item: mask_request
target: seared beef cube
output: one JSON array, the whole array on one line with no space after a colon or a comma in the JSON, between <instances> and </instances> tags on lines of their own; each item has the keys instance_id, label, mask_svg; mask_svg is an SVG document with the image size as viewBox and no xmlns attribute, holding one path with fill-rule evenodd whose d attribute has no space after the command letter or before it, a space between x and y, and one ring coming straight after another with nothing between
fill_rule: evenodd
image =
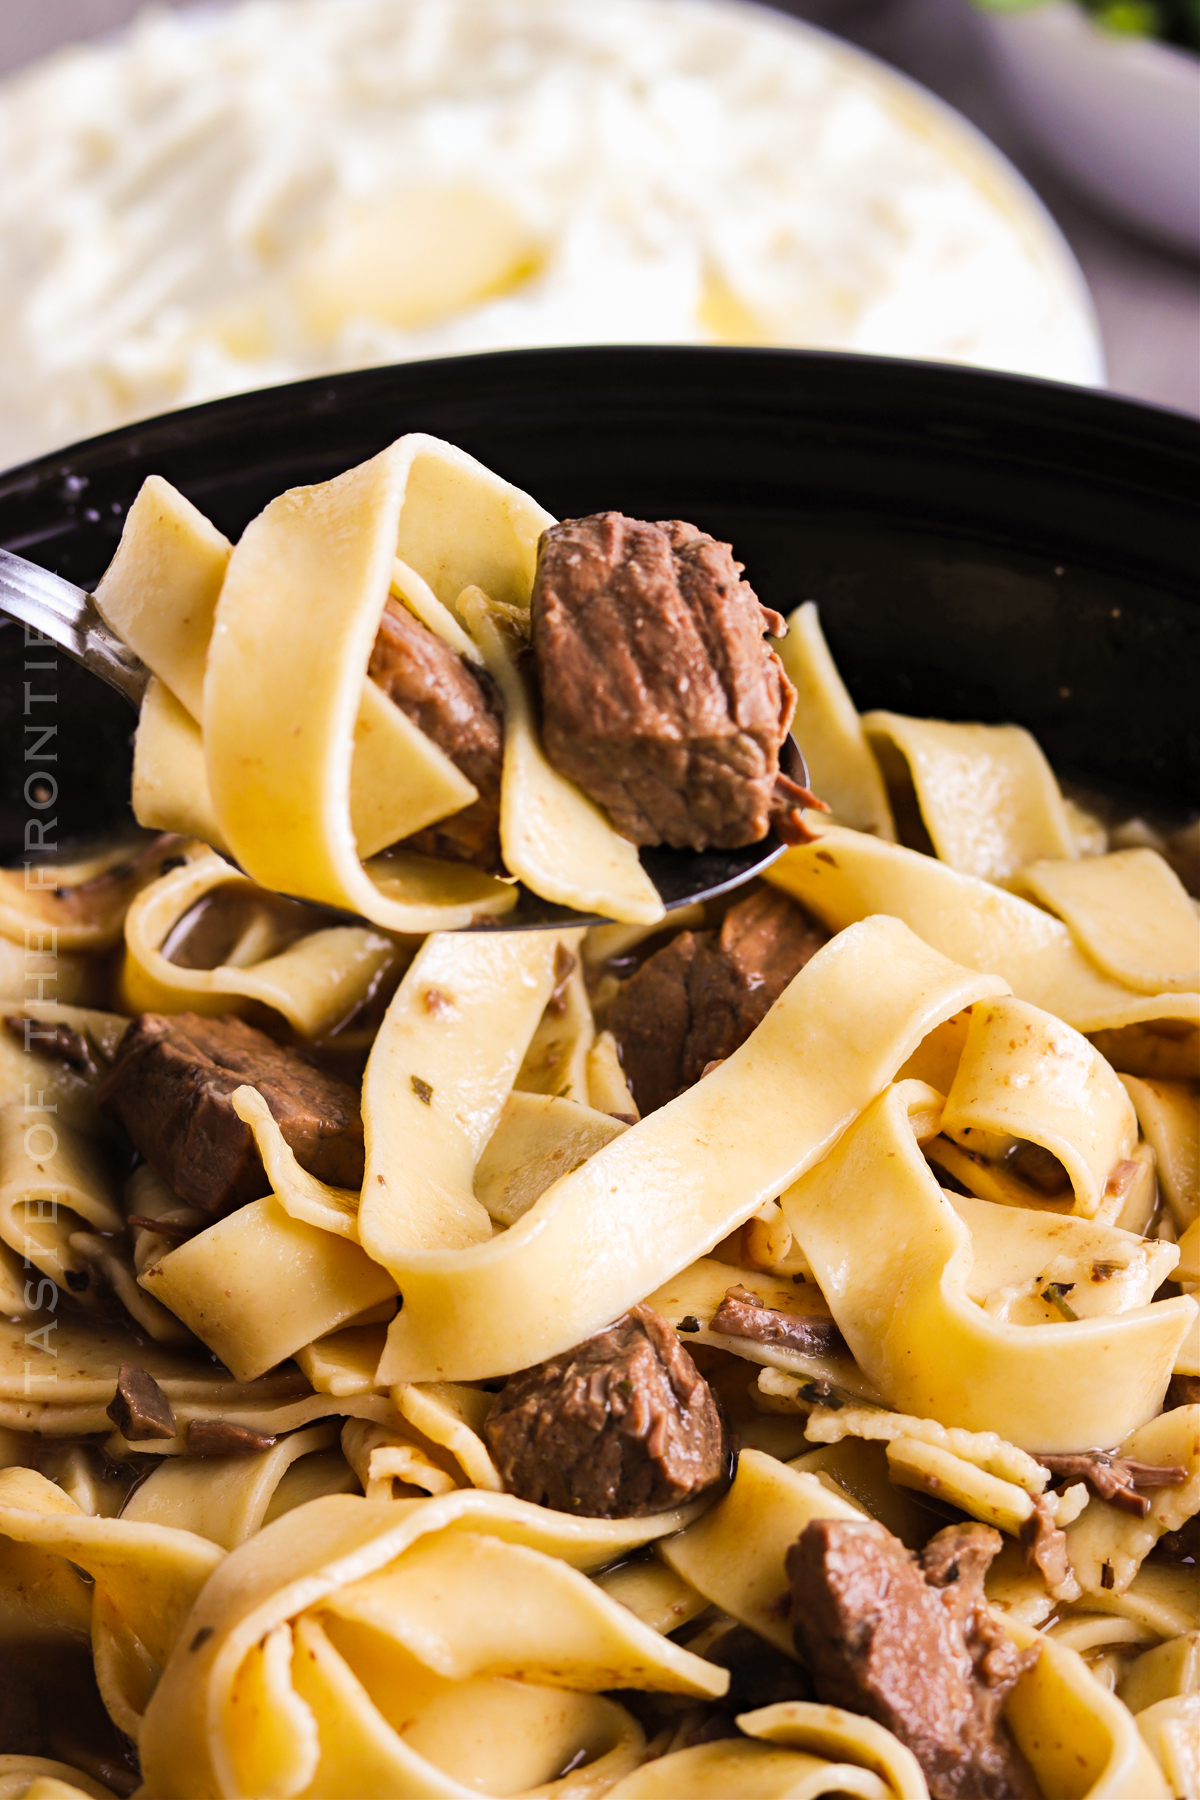
<instances>
[{"instance_id":1,"label":"seared beef cube","mask_svg":"<svg viewBox=\"0 0 1200 1800\"><path fill-rule=\"evenodd\" d=\"M828 939L828 933L795 902L777 889L763 888L729 909L719 932L682 933L651 956L623 985L608 1009L606 1021L620 1048L624 1071L641 1114L652 1112L698 1081L709 1063L727 1058L749 1037L787 985Z\"/></svg>"},{"instance_id":2,"label":"seared beef cube","mask_svg":"<svg viewBox=\"0 0 1200 1800\"><path fill-rule=\"evenodd\" d=\"M335 1186L358 1189L363 1179L364 1135L358 1094L345 1083L317 1069L238 1018L144 1014L132 1021L119 1045L112 1069L98 1091L98 1102L120 1121L136 1148L182 1200L215 1216L268 1193L269 1185L250 1130L236 1115L229 1096L243 1084L258 1089L300 1164L311 1173Z\"/></svg>"},{"instance_id":3,"label":"seared beef cube","mask_svg":"<svg viewBox=\"0 0 1200 1800\"><path fill-rule=\"evenodd\" d=\"M776 813L792 818L801 792L779 774L779 752L794 716L795 692L763 633L782 634L780 616L761 605L727 546L680 520L651 524L610 512L553 525L542 537L531 605L532 641L542 701L544 749L551 762L607 811L618 831L637 845L740 847L764 838Z\"/></svg>"},{"instance_id":4,"label":"seared beef cube","mask_svg":"<svg viewBox=\"0 0 1200 1800\"><path fill-rule=\"evenodd\" d=\"M640 1305L592 1338L528 1371L511 1377L492 1403L484 1433L507 1490L530 1502L593 1517L634 1517L666 1510L686 1502L716 1483L725 1472L726 1450L722 1422L713 1394L664 1318Z\"/></svg>"},{"instance_id":5,"label":"seared beef cube","mask_svg":"<svg viewBox=\"0 0 1200 1800\"><path fill-rule=\"evenodd\" d=\"M407 846L423 853L469 862L493 872L502 867L499 831L500 786L503 755L503 721L498 697L486 671L470 665L399 602L388 600L367 671L388 697L441 749L478 790L478 798L467 807L406 840Z\"/></svg>"},{"instance_id":6,"label":"seared beef cube","mask_svg":"<svg viewBox=\"0 0 1200 1800\"><path fill-rule=\"evenodd\" d=\"M796 1649L811 1671L819 1701L871 1716L912 1750L924 1772L932 1800L1039 1800L1039 1787L1001 1716L1004 1703L1020 1675L1036 1661L1038 1651L1019 1651L988 1612L983 1590L984 1573L1001 1546L1000 1533L979 1524L951 1526L935 1535L918 1560L881 1524L828 1519L811 1522L787 1554Z\"/></svg>"}]
</instances>

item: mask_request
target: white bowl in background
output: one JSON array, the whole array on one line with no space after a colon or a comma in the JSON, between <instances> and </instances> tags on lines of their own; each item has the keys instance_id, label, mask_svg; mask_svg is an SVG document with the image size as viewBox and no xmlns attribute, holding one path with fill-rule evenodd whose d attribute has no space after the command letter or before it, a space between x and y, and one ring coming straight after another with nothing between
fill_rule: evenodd
<instances>
[{"instance_id":1,"label":"white bowl in background","mask_svg":"<svg viewBox=\"0 0 1200 1800\"><path fill-rule=\"evenodd\" d=\"M977 15L998 74L1014 108L1032 140L1077 187L1119 219L1190 255L1200 252L1200 58L1160 42L1106 32L1069 0L1055 1L1016 12L981 11Z\"/></svg>"},{"instance_id":2,"label":"white bowl in background","mask_svg":"<svg viewBox=\"0 0 1200 1800\"><path fill-rule=\"evenodd\" d=\"M741 0L244 0L237 4L152 8L114 41L64 50L0 86L0 465L180 405L306 376L431 356L545 344L625 341L771 343L962 362L1087 384L1104 381L1101 339L1082 273L1049 213L1000 152L947 106L904 77L829 34Z\"/></svg>"}]
</instances>

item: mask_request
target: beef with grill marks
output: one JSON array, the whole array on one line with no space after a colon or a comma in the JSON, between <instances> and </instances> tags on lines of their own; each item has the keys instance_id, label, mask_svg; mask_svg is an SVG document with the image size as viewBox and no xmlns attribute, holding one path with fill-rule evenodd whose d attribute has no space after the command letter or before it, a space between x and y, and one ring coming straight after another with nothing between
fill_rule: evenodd
<instances>
[{"instance_id":1,"label":"beef with grill marks","mask_svg":"<svg viewBox=\"0 0 1200 1800\"><path fill-rule=\"evenodd\" d=\"M774 821L781 834L799 842L806 836L799 813L813 797L779 772L779 753L795 713L795 692L763 634L781 635L786 628L780 616L761 605L727 546L681 520L650 523L609 512L561 522L543 534L531 605L532 643L542 700L544 749L551 762L606 810L618 831L636 844L729 848L761 841Z\"/></svg>"},{"instance_id":2,"label":"beef with grill marks","mask_svg":"<svg viewBox=\"0 0 1200 1800\"><path fill-rule=\"evenodd\" d=\"M631 1091L643 1115L658 1108L698 1081L709 1063L727 1058L747 1039L791 980L830 936L798 903L778 890L764 887L728 909L719 932L682 932L648 958L621 987L607 1011L606 1024L616 1038Z\"/></svg>"}]
</instances>

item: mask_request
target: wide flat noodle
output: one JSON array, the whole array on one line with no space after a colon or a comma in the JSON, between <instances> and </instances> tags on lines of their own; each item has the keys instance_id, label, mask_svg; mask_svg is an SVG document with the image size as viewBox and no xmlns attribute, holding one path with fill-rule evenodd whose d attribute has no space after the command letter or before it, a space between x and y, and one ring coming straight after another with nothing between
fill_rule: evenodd
<instances>
[{"instance_id":1,"label":"wide flat noodle","mask_svg":"<svg viewBox=\"0 0 1200 1800\"><path fill-rule=\"evenodd\" d=\"M351 1240L289 1214L272 1194L241 1207L160 1259L140 1277L141 1286L175 1314L213 1351L240 1381L249 1382L290 1357L295 1351L395 1295L396 1285L388 1271Z\"/></svg>"},{"instance_id":2,"label":"wide flat noodle","mask_svg":"<svg viewBox=\"0 0 1200 1800\"><path fill-rule=\"evenodd\" d=\"M922 821L938 857L959 872L999 882L1038 858L1073 858L1078 850L1056 780L1036 740L1024 728L915 719L880 710L863 716L862 727L887 776L908 774Z\"/></svg>"},{"instance_id":3,"label":"wide flat noodle","mask_svg":"<svg viewBox=\"0 0 1200 1800\"><path fill-rule=\"evenodd\" d=\"M231 552L230 543L204 515L162 477L153 474L145 480L126 516L118 549L93 595L102 618L166 685L183 708L197 721L201 715L205 658L215 610Z\"/></svg>"},{"instance_id":4,"label":"wide flat noodle","mask_svg":"<svg viewBox=\"0 0 1200 1800\"><path fill-rule=\"evenodd\" d=\"M407 1051L421 957L409 971L379 1035L363 1087L368 1153L360 1229L363 1245L391 1270L405 1298L380 1367L380 1380L477 1379L526 1367L592 1334L717 1243L821 1156L929 1031L964 1006L998 992L999 982L958 968L930 951L894 920L874 919L828 943L803 969L746 1043L702 1082L629 1130L546 1191L511 1229L494 1236L485 1210L465 1195L471 1160L452 1107L414 1097L413 1076L432 1081ZM442 1023L444 1067L471 1073L470 1092L495 1093L497 1084L470 1029L456 1029L454 1013ZM470 952L474 964L515 953L487 938ZM444 939L447 979L459 952Z\"/></svg>"},{"instance_id":5,"label":"wide flat noodle","mask_svg":"<svg viewBox=\"0 0 1200 1800\"><path fill-rule=\"evenodd\" d=\"M896 1790L870 1771L848 1762L836 1761L738 1738L730 1738L680 1749L645 1764L609 1790L608 1800L679 1800L683 1794L690 1800L819 1800L820 1796L852 1796L856 1800L894 1800ZM924 1781L907 1791L919 1800L928 1800Z\"/></svg>"},{"instance_id":6,"label":"wide flat noodle","mask_svg":"<svg viewBox=\"0 0 1200 1800\"><path fill-rule=\"evenodd\" d=\"M1190 1693L1159 1702L1137 1715L1136 1723L1141 1736L1154 1755L1174 1794L1200 1793L1200 1694Z\"/></svg>"},{"instance_id":7,"label":"wide flat noodle","mask_svg":"<svg viewBox=\"0 0 1200 1800\"><path fill-rule=\"evenodd\" d=\"M1131 1102L1113 1069L1085 1038L1059 1019L1026 1002L1008 997L972 1007L966 1039L941 1118L943 1132L967 1149L995 1157L1016 1140L1036 1143L1050 1152L1065 1168L1075 1193L1074 1211L1087 1218L1097 1215L1112 1171L1130 1157L1137 1141L1137 1119Z\"/></svg>"},{"instance_id":8,"label":"wide flat noodle","mask_svg":"<svg viewBox=\"0 0 1200 1800\"><path fill-rule=\"evenodd\" d=\"M555 986L559 946L576 945L579 933L431 935L414 959L388 1009L369 1058L362 1090L367 1156L359 1227L362 1243L376 1260L386 1265L418 1247L432 1253L489 1239L493 1225L473 1186L476 1166L498 1123L527 1050Z\"/></svg>"},{"instance_id":9,"label":"wide flat noodle","mask_svg":"<svg viewBox=\"0 0 1200 1800\"><path fill-rule=\"evenodd\" d=\"M966 1292L974 1258L969 1228L931 1175L909 1125L909 1109L927 1109L929 1089L906 1081L890 1088L866 1110L825 1159L782 1195L783 1209L859 1366L896 1410L975 1431L992 1431L1030 1451L1076 1451L1114 1440L1148 1421L1160 1408L1179 1346L1196 1319L1196 1303L1185 1295L1115 1315L1023 1327L989 1316Z\"/></svg>"},{"instance_id":10,"label":"wide flat noodle","mask_svg":"<svg viewBox=\"0 0 1200 1800\"><path fill-rule=\"evenodd\" d=\"M99 1143L66 1122L14 1103L0 1107L0 1242L7 1246L27 1276L22 1285L22 1307L34 1311L57 1302L56 1282L64 1281L80 1290L84 1302L96 1305L88 1257L72 1246L72 1237L86 1225L108 1233L120 1232L123 1222L111 1161Z\"/></svg>"},{"instance_id":11,"label":"wide flat noodle","mask_svg":"<svg viewBox=\"0 0 1200 1800\"><path fill-rule=\"evenodd\" d=\"M1134 1105L1143 1134L1155 1153L1158 1177L1178 1230L1186 1231L1200 1215L1200 1090L1194 1082L1161 1081L1124 1074L1121 1078Z\"/></svg>"},{"instance_id":12,"label":"wide flat noodle","mask_svg":"<svg viewBox=\"0 0 1200 1800\"><path fill-rule=\"evenodd\" d=\"M288 1369L251 1385L236 1382L198 1350L189 1354L172 1345L150 1341L130 1324L59 1309L45 1326L33 1333L24 1322L0 1319L0 1426L57 1437L106 1432L112 1427L105 1410L114 1395L121 1362L134 1362L152 1375L171 1402L181 1426L194 1416L236 1416L249 1424L283 1404L313 1401L309 1387L299 1371ZM157 1440L156 1452L171 1448L169 1442ZM327 1414L342 1410L324 1399ZM314 1415L288 1423L308 1423Z\"/></svg>"},{"instance_id":13,"label":"wide flat noodle","mask_svg":"<svg viewBox=\"0 0 1200 1800\"><path fill-rule=\"evenodd\" d=\"M1148 1554L1163 1534L1178 1530L1200 1510L1200 1404L1171 1408L1124 1438L1115 1453L1138 1462L1184 1469L1185 1482L1148 1490L1149 1509L1144 1518L1121 1510L1099 1497L1094 1498L1087 1512L1068 1532L1068 1552L1090 1606L1103 1608L1132 1588Z\"/></svg>"},{"instance_id":14,"label":"wide flat noodle","mask_svg":"<svg viewBox=\"0 0 1200 1800\"><path fill-rule=\"evenodd\" d=\"M410 434L365 464L318 487L295 490L273 501L245 531L231 559L208 652L203 723L211 792L223 833L241 866L264 885L358 912L388 929L417 932L462 926L478 915L502 913L516 901L512 888L476 872L466 900L418 893L406 899L403 864L381 885L363 867L354 840L350 808L354 733L368 660L393 577L396 551L439 595L449 569L464 570L464 582L494 582L489 591L529 598L537 534L553 521L539 507L461 452L421 434ZM264 690L262 669L272 670Z\"/></svg>"},{"instance_id":15,"label":"wide flat noodle","mask_svg":"<svg viewBox=\"0 0 1200 1800\"><path fill-rule=\"evenodd\" d=\"M445 1683L386 1640L346 1645L347 1627L328 1632L308 1614L296 1623L295 1687L317 1721L321 1757L308 1794L330 1798L357 1795L365 1781L376 1794L437 1796L444 1800L472 1800L482 1792L521 1793L528 1800L599 1800L612 1782L640 1761L645 1737L630 1713L607 1698L500 1678L481 1677L462 1683ZM553 1778L566 1766L574 1771L559 1781ZM333 1646L335 1634L346 1656Z\"/></svg>"},{"instance_id":16,"label":"wide flat noodle","mask_svg":"<svg viewBox=\"0 0 1200 1800\"><path fill-rule=\"evenodd\" d=\"M596 1038L595 1021L582 965L578 965L556 985L552 1004L548 1004L529 1044L514 1083L515 1092L569 1099L584 1106L592 1105L589 1067ZM637 1115L635 1106L626 1121Z\"/></svg>"},{"instance_id":17,"label":"wide flat noodle","mask_svg":"<svg viewBox=\"0 0 1200 1800\"><path fill-rule=\"evenodd\" d=\"M868 1515L848 1498L834 1494L812 1473L799 1471L758 1450L744 1450L740 1456L734 1481L728 1492L693 1525L660 1543L658 1552L671 1568L707 1599L790 1657L795 1657L785 1566L786 1553L810 1521L825 1518L861 1521Z\"/></svg>"},{"instance_id":18,"label":"wide flat noodle","mask_svg":"<svg viewBox=\"0 0 1200 1800\"><path fill-rule=\"evenodd\" d=\"M473 802L478 792L450 760L371 680L363 683L355 726L350 798L351 824L359 857L371 857L403 837ZM143 699L136 736L131 796L134 815L143 826L191 833L224 854L230 854L211 799L201 727L157 676L150 679Z\"/></svg>"},{"instance_id":19,"label":"wide flat noodle","mask_svg":"<svg viewBox=\"0 0 1200 1800\"><path fill-rule=\"evenodd\" d=\"M1128 1710L1096 1680L1081 1656L1010 1617L1004 1620L1006 1631L1020 1649L1039 1648L1037 1662L1018 1681L1005 1706L1005 1720L1034 1771L1044 1795L1079 1800L1168 1800L1168 1789Z\"/></svg>"},{"instance_id":20,"label":"wide flat noodle","mask_svg":"<svg viewBox=\"0 0 1200 1800\"><path fill-rule=\"evenodd\" d=\"M0 1800L89 1800L117 1800L112 1790L85 1773L69 1765L47 1758L20 1755L0 1756Z\"/></svg>"},{"instance_id":21,"label":"wide flat noodle","mask_svg":"<svg viewBox=\"0 0 1200 1800\"><path fill-rule=\"evenodd\" d=\"M88 966L67 953L106 950L120 941L126 912L136 893L159 876L164 862L176 859L183 849L179 839L168 835L141 846L122 845L74 863L40 864L33 862L16 870L0 870L0 939L19 946L21 981L37 982L40 997L46 998L45 983L53 983L54 998L67 1002L77 997L66 991L68 978L85 979ZM29 997L22 987L20 998Z\"/></svg>"},{"instance_id":22,"label":"wide flat noodle","mask_svg":"<svg viewBox=\"0 0 1200 1800\"><path fill-rule=\"evenodd\" d=\"M363 681L355 725L350 794L351 826L358 855L365 861L395 843L460 810L478 798L478 791L454 763L373 680Z\"/></svg>"},{"instance_id":23,"label":"wide flat noodle","mask_svg":"<svg viewBox=\"0 0 1200 1800\"><path fill-rule=\"evenodd\" d=\"M896 836L887 792L858 715L836 667L821 630L816 603L808 601L788 615L786 635L772 644L797 692L795 730L807 764L811 789L826 801L836 822L892 842Z\"/></svg>"},{"instance_id":24,"label":"wide flat noodle","mask_svg":"<svg viewBox=\"0 0 1200 1800\"><path fill-rule=\"evenodd\" d=\"M509 1097L495 1129L481 1155L475 1171L474 1191L496 1224L513 1225L552 1183L578 1166L628 1128L625 1123L578 1100L516 1090Z\"/></svg>"},{"instance_id":25,"label":"wide flat noodle","mask_svg":"<svg viewBox=\"0 0 1200 1800\"><path fill-rule=\"evenodd\" d=\"M787 1701L738 1716L739 1729L756 1739L821 1753L873 1771L899 1800L920 1800L927 1791L924 1777L914 1756L895 1736L875 1721L840 1708L808 1702Z\"/></svg>"},{"instance_id":26,"label":"wide flat noodle","mask_svg":"<svg viewBox=\"0 0 1200 1800\"><path fill-rule=\"evenodd\" d=\"M1183 994L1144 995L1104 975L1080 951L1068 927L1036 906L984 880L961 873L929 856L836 827L823 830L817 842L790 850L766 872L766 879L795 896L834 931L881 911L903 920L924 941L963 965L1001 975L1014 994L1088 1034L1150 1021L1170 1021L1193 1031L1200 1018L1200 998Z\"/></svg>"},{"instance_id":27,"label":"wide flat noodle","mask_svg":"<svg viewBox=\"0 0 1200 1800\"><path fill-rule=\"evenodd\" d=\"M403 1417L429 1441L447 1451L456 1461L467 1484L490 1491L503 1492L503 1484L483 1438L483 1428L494 1396L486 1390L448 1383L401 1384L392 1389L393 1401Z\"/></svg>"},{"instance_id":28,"label":"wide flat noodle","mask_svg":"<svg viewBox=\"0 0 1200 1800\"><path fill-rule=\"evenodd\" d=\"M300 1459L331 1449L339 1443L340 1427L331 1420L282 1437L273 1447L257 1454L162 1459L135 1489L121 1512L123 1521L167 1526L192 1533L229 1550L246 1541L265 1525L269 1509L286 1475ZM355 1483L343 1463L344 1491L352 1491Z\"/></svg>"},{"instance_id":29,"label":"wide flat noodle","mask_svg":"<svg viewBox=\"0 0 1200 1800\"><path fill-rule=\"evenodd\" d=\"M992 1317L1023 1325L1052 1323L1064 1317L1064 1301L1078 1318L1125 1313L1149 1304L1160 1285L1174 1274L1179 1254L1174 1244L1069 1215L998 1205L992 1201L942 1190L946 1200L966 1225L972 1240L973 1264L965 1279L965 1293Z\"/></svg>"},{"instance_id":30,"label":"wide flat noodle","mask_svg":"<svg viewBox=\"0 0 1200 1800\"><path fill-rule=\"evenodd\" d=\"M1200 1630L1193 1630L1168 1639L1126 1664L1118 1684L1118 1695L1135 1715L1160 1701L1186 1694L1200 1694Z\"/></svg>"},{"instance_id":31,"label":"wide flat noodle","mask_svg":"<svg viewBox=\"0 0 1200 1800\"><path fill-rule=\"evenodd\" d=\"M237 1011L237 1000L254 1000L276 1009L303 1037L319 1036L347 1018L400 957L394 942L381 932L364 926L341 925L310 932L273 954L256 955L250 942L231 953L237 958L209 970L174 964L162 951L174 928L206 897L224 891L251 897L262 891L216 854L204 855L172 871L144 890L130 908L125 927L127 956L121 982L129 1010L193 1011L208 1015ZM261 950L271 951L271 933L267 920L265 930L254 929Z\"/></svg>"},{"instance_id":32,"label":"wide flat noodle","mask_svg":"<svg viewBox=\"0 0 1200 1800\"><path fill-rule=\"evenodd\" d=\"M1026 894L1054 912L1069 926L1081 950L1104 972L1129 987L1150 994L1200 991L1200 914L1172 867L1152 849L1134 848L1076 862L1035 862L1019 871L1011 883L1015 891Z\"/></svg>"},{"instance_id":33,"label":"wide flat noodle","mask_svg":"<svg viewBox=\"0 0 1200 1800\"><path fill-rule=\"evenodd\" d=\"M585 913L596 912L626 923L654 923L666 916L663 902L641 866L636 847L616 832L604 811L574 783L555 770L541 746L535 720L535 698L516 661L520 643L511 640L502 609L494 607L488 595L474 586L460 595L459 608L504 699L505 735L500 827L504 861L508 869L541 896Z\"/></svg>"},{"instance_id":34,"label":"wide flat noodle","mask_svg":"<svg viewBox=\"0 0 1200 1800\"><path fill-rule=\"evenodd\" d=\"M1020 1165L1004 1157L999 1161L990 1160L975 1150L968 1150L943 1135L923 1145L927 1159L948 1174L953 1185L982 1200L1009 1207L1035 1210L1045 1214L1070 1214L1076 1210L1075 1190L1051 1198L1020 1175ZM1137 1143L1126 1160L1117 1164L1105 1185L1094 1218L1096 1223L1143 1235L1148 1230L1159 1203L1154 1150L1146 1143Z\"/></svg>"},{"instance_id":35,"label":"wide flat noodle","mask_svg":"<svg viewBox=\"0 0 1200 1800\"><path fill-rule=\"evenodd\" d=\"M623 1687L627 1671L645 1685L698 1694L723 1690L723 1672L672 1646L572 1570L594 1568L686 1522L678 1512L647 1520L597 1521L568 1518L502 1495L463 1491L431 1500L373 1503L348 1496L323 1499L284 1517L230 1554L193 1611L147 1713L139 1745L147 1786L160 1800L196 1800L297 1790L340 1756L327 1730L345 1731L388 1761L392 1791L458 1795L467 1791L421 1753L421 1725L430 1751L451 1743L437 1713L448 1706L460 1732L474 1705L493 1712L489 1725L494 1756L504 1760L506 1726L517 1725L501 1699L539 1711L537 1683L512 1682L515 1659L549 1673L549 1647L556 1644L574 1683ZM318 1649L318 1632L329 1642L321 1667L347 1704L319 1701L291 1662L289 1624L307 1647ZM237 1700L251 1681L262 1691L261 1656L276 1632L287 1633L265 1706L243 1711ZM446 1608L436 1596L465 1580L471 1599ZM363 1782L365 1765L354 1755L342 1764L342 1782ZM311 1791L344 1794L354 1789L323 1775ZM538 1603L522 1610L520 1576L534 1583ZM486 1596L496 1581L509 1598L493 1612ZM288 1760L294 1786L269 1785ZM566 1703L578 1730L595 1715ZM460 1682L452 1672L487 1671Z\"/></svg>"},{"instance_id":36,"label":"wide flat noodle","mask_svg":"<svg viewBox=\"0 0 1200 1800\"><path fill-rule=\"evenodd\" d=\"M223 1553L217 1546L191 1533L159 1526L85 1516L56 1486L29 1469L0 1470L0 1536L52 1553L85 1570L93 1579L92 1633L98 1684L107 1710L120 1729L135 1737L153 1679L152 1669L166 1664L187 1615Z\"/></svg>"},{"instance_id":37,"label":"wide flat noodle","mask_svg":"<svg viewBox=\"0 0 1200 1800\"><path fill-rule=\"evenodd\" d=\"M212 803L199 724L161 679L153 675L144 692L135 738L131 793L131 807L138 822L146 828L182 832L228 856L228 851Z\"/></svg>"}]
</instances>

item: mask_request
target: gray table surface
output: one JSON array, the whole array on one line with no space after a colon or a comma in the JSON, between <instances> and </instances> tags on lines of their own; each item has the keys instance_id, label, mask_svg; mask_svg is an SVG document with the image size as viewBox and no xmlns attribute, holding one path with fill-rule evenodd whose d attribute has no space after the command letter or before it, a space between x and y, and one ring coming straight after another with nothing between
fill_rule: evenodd
<instances>
[{"instance_id":1,"label":"gray table surface","mask_svg":"<svg viewBox=\"0 0 1200 1800\"><path fill-rule=\"evenodd\" d=\"M1200 415L1200 268L1116 227L1070 190L1029 148L993 81L965 0L779 0L780 9L809 19L852 40L924 83L970 118L1014 161L1053 213L1080 262L1092 292L1104 340L1110 387L1122 393ZM139 10L139 0L0 0L0 75L62 44L99 35L120 25Z\"/></svg>"}]
</instances>

